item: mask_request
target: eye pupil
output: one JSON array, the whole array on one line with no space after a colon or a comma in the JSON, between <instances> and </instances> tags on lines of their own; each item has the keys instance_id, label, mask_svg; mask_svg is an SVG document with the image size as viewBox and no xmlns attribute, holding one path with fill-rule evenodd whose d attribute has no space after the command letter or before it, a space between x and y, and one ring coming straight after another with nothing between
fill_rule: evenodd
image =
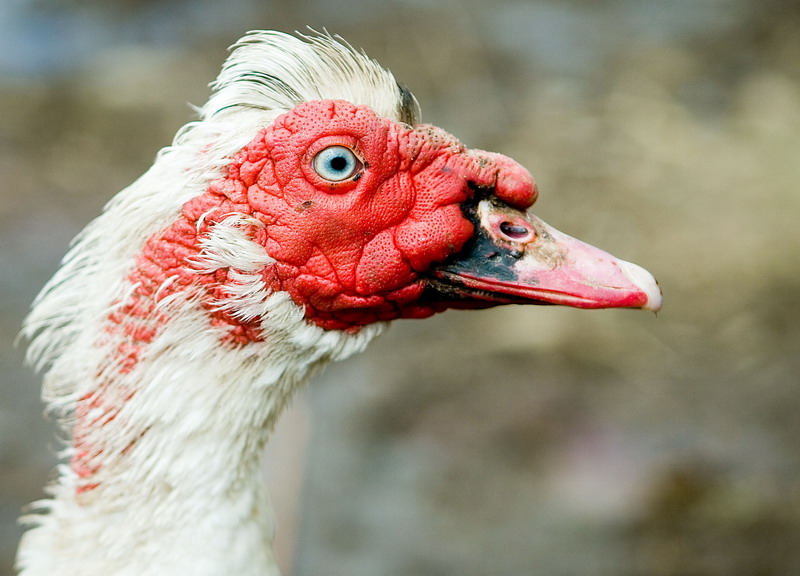
<instances>
[{"instance_id":1,"label":"eye pupil","mask_svg":"<svg viewBox=\"0 0 800 576\"><path fill-rule=\"evenodd\" d=\"M343 171L347 166L348 160L342 156L334 156L330 161L330 167L335 171Z\"/></svg>"},{"instance_id":2,"label":"eye pupil","mask_svg":"<svg viewBox=\"0 0 800 576\"><path fill-rule=\"evenodd\" d=\"M317 153L313 160L313 167L316 173L322 178L331 182L341 182L355 177L362 167L362 165L358 158L352 150L344 146L335 145L324 149Z\"/></svg>"}]
</instances>

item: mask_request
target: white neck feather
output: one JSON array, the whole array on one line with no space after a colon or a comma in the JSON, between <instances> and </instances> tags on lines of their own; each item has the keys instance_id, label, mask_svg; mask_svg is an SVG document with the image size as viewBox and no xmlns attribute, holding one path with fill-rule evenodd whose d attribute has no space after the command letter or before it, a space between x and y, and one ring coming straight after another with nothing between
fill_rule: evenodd
<instances>
[{"instance_id":1,"label":"white neck feather","mask_svg":"<svg viewBox=\"0 0 800 576\"><path fill-rule=\"evenodd\" d=\"M271 519L259 472L263 449L275 421L296 388L325 363L361 350L383 327L377 324L355 335L327 332L309 325L284 293L275 293L266 300L265 340L242 347L220 347L220 334L207 327L207 312L181 301L181 315L169 322L131 372L115 380L108 394L121 396L135 390L113 419L102 424L102 466L93 477L98 486L81 494L77 489L79 477L65 464L57 485L52 488L54 500L39 503L43 514L28 518L37 526L26 533L19 559L26 575L80 574L84 575L209 574L265 575L278 573L269 545L272 538Z\"/></svg>"}]
</instances>

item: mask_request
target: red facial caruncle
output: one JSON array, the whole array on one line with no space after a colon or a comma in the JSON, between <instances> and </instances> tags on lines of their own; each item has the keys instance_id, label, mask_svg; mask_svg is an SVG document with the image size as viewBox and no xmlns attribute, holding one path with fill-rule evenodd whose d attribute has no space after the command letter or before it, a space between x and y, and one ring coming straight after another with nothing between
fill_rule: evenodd
<instances>
[{"instance_id":1,"label":"red facial caruncle","mask_svg":"<svg viewBox=\"0 0 800 576\"><path fill-rule=\"evenodd\" d=\"M327 329L350 329L378 320L426 316L443 307L418 302L425 285L419 278L433 265L457 253L472 236L474 227L464 216L461 206L477 187L491 187L507 203L523 208L532 204L536 194L532 179L525 169L502 156L470 153L456 139L438 128L423 126L414 128L379 117L368 108L340 101L319 101L303 104L283 116L245 149L232 165L228 177L244 185L253 216L265 223L265 250L277 263L267 274L272 290L286 290L297 304L305 308L307 319ZM335 154L353 154L355 169L337 182L320 173L320 158L327 153L344 166L347 160Z\"/></svg>"},{"instance_id":2,"label":"red facial caruncle","mask_svg":"<svg viewBox=\"0 0 800 576\"><path fill-rule=\"evenodd\" d=\"M525 169L504 156L468 151L452 136L433 126L410 127L378 116L368 108L341 101L316 101L299 105L262 132L234 158L225 177L212 183L206 194L185 205L184 214L190 221L205 217L200 230L226 217L232 210L252 216L266 225L253 237L276 262L264 270L264 280L273 291L287 291L295 303L304 308L308 320L324 328L352 330L375 321L406 317L424 317L447 307L442 302L419 302L426 283L421 278L433 264L456 254L473 235L474 225L466 219L461 207L477 188L491 188L504 202L523 209L533 203L537 193L531 177ZM320 174L322 160L333 153L333 160L346 165L342 155L352 154L352 170L342 177ZM209 204L221 207L209 214Z\"/></svg>"}]
</instances>

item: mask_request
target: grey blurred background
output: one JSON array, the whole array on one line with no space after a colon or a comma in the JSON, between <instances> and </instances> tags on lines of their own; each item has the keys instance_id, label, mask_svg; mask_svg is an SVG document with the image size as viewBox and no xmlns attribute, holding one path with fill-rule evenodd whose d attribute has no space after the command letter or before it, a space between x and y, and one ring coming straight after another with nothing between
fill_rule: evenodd
<instances>
[{"instance_id":1,"label":"grey blurred background","mask_svg":"<svg viewBox=\"0 0 800 576\"><path fill-rule=\"evenodd\" d=\"M529 167L541 186L537 215L559 228L651 269L663 285L666 305L660 314L518 307L477 312L450 312L430 320L399 322L364 355L332 367L305 390L281 424L266 467L280 526L279 554L287 575L767 576L800 574L800 183L800 5L794 0L608 0L324 1L3 0L0 11L0 574L8 576L20 530L15 521L23 504L41 497L54 465L55 434L38 401L39 377L23 365L23 347L11 345L33 297L55 269L69 241L115 193L148 168L156 152L192 114L186 103L202 104L229 46L248 28L328 28L381 61L418 95L425 121L447 128L468 145L503 152Z\"/></svg>"}]
</instances>

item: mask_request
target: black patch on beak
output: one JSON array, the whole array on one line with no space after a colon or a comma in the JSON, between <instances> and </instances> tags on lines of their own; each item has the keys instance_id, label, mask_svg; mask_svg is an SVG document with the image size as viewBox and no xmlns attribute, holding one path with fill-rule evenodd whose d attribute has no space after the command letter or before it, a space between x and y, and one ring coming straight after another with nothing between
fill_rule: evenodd
<instances>
[{"instance_id":1,"label":"black patch on beak","mask_svg":"<svg viewBox=\"0 0 800 576\"><path fill-rule=\"evenodd\" d=\"M482 308L511 303L534 303L529 300L510 295L501 295L465 286L461 280L461 276L477 276L495 279L500 282L512 282L516 280L515 263L523 256L522 252L511 247L497 244L481 223L478 207L481 201L488 200L497 204L491 189L478 188L470 185L473 192L472 198L460 206L464 217L472 223L474 230L473 236L460 251L434 267L428 279L428 288L425 299L430 300L448 300L451 307Z\"/></svg>"},{"instance_id":2,"label":"black patch on beak","mask_svg":"<svg viewBox=\"0 0 800 576\"><path fill-rule=\"evenodd\" d=\"M478 189L469 202L462 205L462 211L464 215L473 225L475 233L460 252L451 257L436 268L442 272L458 275L465 273L486 277L491 277L503 281L515 281L514 265L524 254L507 246L498 245L491 237L482 225L478 213L478 205L481 200L491 196L491 190Z\"/></svg>"}]
</instances>

